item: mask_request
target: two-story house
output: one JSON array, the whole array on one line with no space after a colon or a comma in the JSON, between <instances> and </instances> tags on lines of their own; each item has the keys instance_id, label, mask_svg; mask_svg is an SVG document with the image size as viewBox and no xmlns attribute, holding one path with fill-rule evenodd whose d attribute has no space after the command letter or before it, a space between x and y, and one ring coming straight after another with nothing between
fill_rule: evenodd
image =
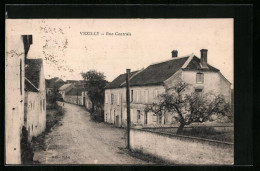
<instances>
[{"instance_id":1,"label":"two-story house","mask_svg":"<svg viewBox=\"0 0 260 171\"><path fill-rule=\"evenodd\" d=\"M25 60L28 52L32 43L32 35L9 35L6 38L6 48L5 71L6 76L5 79L5 156L6 164L21 164L21 145L20 147L21 139L22 127L24 124L24 105L25 93L24 88L25 64Z\"/></svg>"},{"instance_id":2,"label":"two-story house","mask_svg":"<svg viewBox=\"0 0 260 171\"><path fill-rule=\"evenodd\" d=\"M24 124L28 132L28 139L31 140L33 136L37 136L45 130L46 124L46 95L45 80L43 66L43 61L40 57L39 59L26 59L25 66L25 98L24 105L25 103L24 120ZM30 51L27 56L30 57Z\"/></svg>"},{"instance_id":3,"label":"two-story house","mask_svg":"<svg viewBox=\"0 0 260 171\"><path fill-rule=\"evenodd\" d=\"M172 51L172 59L165 61L153 64L142 70L136 71L130 73L130 104L131 122L135 124L145 125L158 124L171 124L173 120L172 115L167 115L161 119L165 122L160 123L161 120L151 112L145 112L145 107L147 104L151 104L156 101L159 94L166 92L166 89L172 87L176 82L183 81L193 85L195 92L211 92L224 95L227 101L231 102L231 83L223 76L219 70L207 63L207 49L201 49L201 57L199 58L193 54L180 57L178 57L178 51ZM121 74L114 80L110 84L105 87L105 101L104 118L105 122L111 123L117 126L122 126L126 124L126 87L125 82L126 78L126 74Z\"/></svg>"}]
</instances>

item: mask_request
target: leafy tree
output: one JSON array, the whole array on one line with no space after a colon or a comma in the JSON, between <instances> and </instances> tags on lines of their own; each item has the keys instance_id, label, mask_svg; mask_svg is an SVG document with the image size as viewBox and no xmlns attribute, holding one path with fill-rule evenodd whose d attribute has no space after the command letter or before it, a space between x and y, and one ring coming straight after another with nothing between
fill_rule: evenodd
<instances>
[{"instance_id":1,"label":"leafy tree","mask_svg":"<svg viewBox=\"0 0 260 171\"><path fill-rule=\"evenodd\" d=\"M202 123L212 119L211 115L224 116L230 117L230 110L231 112L230 104L226 102L223 95L216 95L208 93L209 94L202 94L194 92L192 86L184 82L178 82L171 88L167 89L166 93L162 94L158 96L158 101L151 105L147 105L145 111L151 111L157 115L158 115L160 119L167 113L172 114L176 121L180 123L179 127L176 134L182 134L183 130L185 126L195 122Z\"/></svg>"},{"instance_id":2,"label":"leafy tree","mask_svg":"<svg viewBox=\"0 0 260 171\"><path fill-rule=\"evenodd\" d=\"M102 108L102 107L104 103L104 87L106 86L107 82L105 79L105 75L102 73L95 70L91 70L85 73L81 73L81 77L82 76L84 80L86 85L86 89L90 100L92 104L92 110L94 110L97 108Z\"/></svg>"}]
</instances>

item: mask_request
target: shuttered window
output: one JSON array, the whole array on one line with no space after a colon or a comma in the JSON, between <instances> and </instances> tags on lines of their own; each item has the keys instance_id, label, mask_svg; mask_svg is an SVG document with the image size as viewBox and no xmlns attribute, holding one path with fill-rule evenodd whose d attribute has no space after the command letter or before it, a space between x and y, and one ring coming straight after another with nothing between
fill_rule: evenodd
<instances>
[{"instance_id":1,"label":"shuttered window","mask_svg":"<svg viewBox=\"0 0 260 171\"><path fill-rule=\"evenodd\" d=\"M203 83L204 81L204 74L202 73L197 73L196 76L196 83Z\"/></svg>"}]
</instances>

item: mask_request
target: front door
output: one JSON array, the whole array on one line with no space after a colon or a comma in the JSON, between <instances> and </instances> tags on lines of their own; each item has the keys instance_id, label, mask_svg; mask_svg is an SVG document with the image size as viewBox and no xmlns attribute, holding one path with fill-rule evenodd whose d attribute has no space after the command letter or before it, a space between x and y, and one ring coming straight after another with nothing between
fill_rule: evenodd
<instances>
[{"instance_id":1,"label":"front door","mask_svg":"<svg viewBox=\"0 0 260 171\"><path fill-rule=\"evenodd\" d=\"M147 112L145 112L144 117L144 124L147 125Z\"/></svg>"},{"instance_id":2,"label":"front door","mask_svg":"<svg viewBox=\"0 0 260 171\"><path fill-rule=\"evenodd\" d=\"M85 106L85 97L83 97L83 106Z\"/></svg>"}]
</instances>

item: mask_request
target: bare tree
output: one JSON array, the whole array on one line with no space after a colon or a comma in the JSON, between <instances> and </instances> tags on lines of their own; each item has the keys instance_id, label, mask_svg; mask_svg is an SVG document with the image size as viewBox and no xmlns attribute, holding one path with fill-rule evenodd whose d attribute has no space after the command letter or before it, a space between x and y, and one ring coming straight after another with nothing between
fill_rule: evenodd
<instances>
[{"instance_id":1,"label":"bare tree","mask_svg":"<svg viewBox=\"0 0 260 171\"><path fill-rule=\"evenodd\" d=\"M147 105L145 111L151 111L157 115L158 115L160 119L167 113L172 114L176 121L180 123L179 127L176 134L182 134L183 130L185 126L195 122L200 123L206 122L206 121L210 120L212 115L222 116L226 116L230 118L230 110L231 112L230 104L226 102L223 95L215 95L212 93L203 94L194 92L192 86L184 82L177 82L173 87L166 90L166 93L160 94L158 97L158 101L151 105Z\"/></svg>"}]
</instances>

